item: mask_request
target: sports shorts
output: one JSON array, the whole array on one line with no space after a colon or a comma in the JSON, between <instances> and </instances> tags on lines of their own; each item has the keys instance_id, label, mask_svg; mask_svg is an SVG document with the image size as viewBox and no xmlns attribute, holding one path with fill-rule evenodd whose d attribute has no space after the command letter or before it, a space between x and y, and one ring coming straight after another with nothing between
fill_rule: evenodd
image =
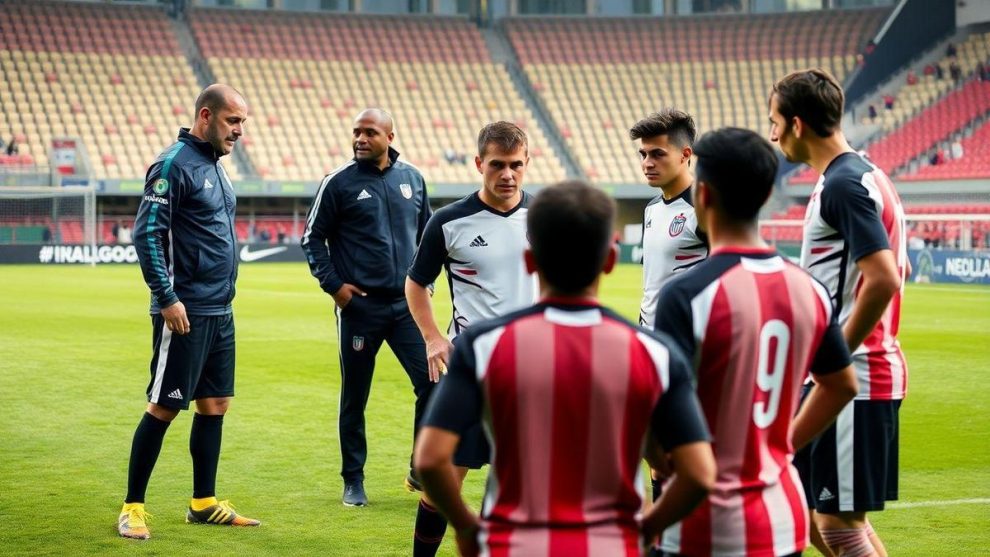
<instances>
[{"instance_id":1,"label":"sports shorts","mask_svg":"<svg viewBox=\"0 0 990 557\"><path fill-rule=\"evenodd\" d=\"M482 427L479 423L466 430L461 437L453 458L453 462L456 466L465 467L471 469L479 469L486 464L490 464L490 448Z\"/></svg>"},{"instance_id":2,"label":"sports shorts","mask_svg":"<svg viewBox=\"0 0 990 557\"><path fill-rule=\"evenodd\" d=\"M190 332L184 335L173 334L167 327L163 317L155 313L152 317L153 333L153 355L150 366L151 377L147 390L148 401L166 407L177 410L187 410L191 400L205 398L234 396L235 348L234 335L234 323L232 314L213 316L189 315Z\"/></svg>"},{"instance_id":3,"label":"sports shorts","mask_svg":"<svg viewBox=\"0 0 990 557\"><path fill-rule=\"evenodd\" d=\"M899 400L854 400L843 409L834 423L816 439L796 454L793 462L802 480L809 507L823 514L835 514L841 512L862 512L882 510L886 501L897 500L898 494ZM806 385L803 398L810 389Z\"/></svg>"}]
</instances>

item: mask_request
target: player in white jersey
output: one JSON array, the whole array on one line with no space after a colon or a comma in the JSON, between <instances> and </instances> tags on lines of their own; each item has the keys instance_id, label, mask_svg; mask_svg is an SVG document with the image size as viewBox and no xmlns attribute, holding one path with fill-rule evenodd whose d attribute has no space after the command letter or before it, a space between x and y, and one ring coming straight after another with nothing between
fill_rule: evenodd
<instances>
[{"instance_id":1,"label":"player in white jersey","mask_svg":"<svg viewBox=\"0 0 990 557\"><path fill-rule=\"evenodd\" d=\"M640 324L649 328L654 326L659 292L664 283L675 274L692 267L705 259L708 254L707 240L699 230L692 202L691 186L694 179L690 167L692 148L696 135L695 123L689 114L672 108L665 108L642 119L629 130L631 139L638 140L642 171L649 185L660 190L659 195L649 202L644 213L643 238L643 298L641 303Z\"/></svg>"},{"instance_id":2,"label":"player in white jersey","mask_svg":"<svg viewBox=\"0 0 990 557\"><path fill-rule=\"evenodd\" d=\"M480 321L492 319L533 304L539 295L536 276L527 271L523 254L529 246L526 227L527 208L531 196L522 190L524 176L529 162L527 135L517 125L507 122L495 122L484 127L479 134L476 165L483 178L482 187L476 192L437 211L428 223L408 273L405 289L410 310L425 340L431 381L439 381L441 372L445 372L452 345L451 340L466 328ZM419 505L414 536L414 557L431 557L436 554L446 529L446 521L424 495ZM468 469L477 469L488 463L490 450L480 426L467 432L462 438L454 458L462 483ZM429 287L439 276L441 269L446 271L454 312L446 335L441 333L433 314ZM407 487L419 489L418 478L409 477Z\"/></svg>"},{"instance_id":3,"label":"player in white jersey","mask_svg":"<svg viewBox=\"0 0 990 557\"><path fill-rule=\"evenodd\" d=\"M907 367L896 338L903 286L909 265L906 257L904 213L897 193L886 174L849 146L840 127L845 94L835 78L822 69L793 72L775 83L769 101L770 137L790 161L807 163L822 174L807 207L800 265L828 287L857 372L860 395L841 412L835 424L795 458L822 539L812 539L824 554L886 556L885 548L868 521L866 512L883 510L885 501L897 499L898 439L898 411L906 390Z\"/></svg>"},{"instance_id":4,"label":"player in white jersey","mask_svg":"<svg viewBox=\"0 0 990 557\"><path fill-rule=\"evenodd\" d=\"M640 311L640 325L652 330L655 324L660 290L666 281L675 274L693 267L708 257L707 239L700 230L692 202L692 184L694 179L690 166L697 129L691 115L673 108L665 108L643 118L630 129L630 139L639 141L639 152L642 171L649 185L660 190L659 194L649 202L644 212L643 237L643 295ZM659 497L660 490L657 471L652 469L651 478L653 501Z\"/></svg>"}]
</instances>

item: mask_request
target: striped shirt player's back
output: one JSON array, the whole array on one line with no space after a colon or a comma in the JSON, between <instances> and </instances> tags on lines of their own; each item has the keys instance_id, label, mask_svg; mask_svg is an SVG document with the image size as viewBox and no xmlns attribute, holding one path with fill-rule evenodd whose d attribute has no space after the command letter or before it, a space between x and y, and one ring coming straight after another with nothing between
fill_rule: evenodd
<instances>
[{"instance_id":1,"label":"striped shirt player's back","mask_svg":"<svg viewBox=\"0 0 990 557\"><path fill-rule=\"evenodd\" d=\"M662 445L668 449L708 438L690 382L686 360L660 336L640 329L598 305L568 305L547 301L508 316L470 328L457 339L449 373L441 383L425 424L458 432L480 418L493 447L493 461L482 511L483 526L479 542L493 556L568 555L641 555L636 515L641 509L642 483L640 464L646 437L651 425Z\"/></svg>"},{"instance_id":2,"label":"striped shirt player's back","mask_svg":"<svg viewBox=\"0 0 990 557\"><path fill-rule=\"evenodd\" d=\"M857 264L859 259L882 249L892 249L901 277L902 288L894 296L877 325L861 346L853 352L860 390L857 400L899 400L905 397L907 386L907 366L897 338L904 281L907 265L904 211L894 185L882 171L858 153L848 152L833 160L817 183L807 206L800 265L828 287L837 310L839 322L844 325L852 312L863 278Z\"/></svg>"},{"instance_id":3,"label":"striped shirt player's back","mask_svg":"<svg viewBox=\"0 0 990 557\"><path fill-rule=\"evenodd\" d=\"M663 284L672 276L690 268L704 260L708 253L707 239L700 231L691 198L692 187L674 198L666 201L661 194L649 202L644 212L643 243L643 295L640 311L640 324L652 329L654 325L658 296Z\"/></svg>"},{"instance_id":4,"label":"striped shirt player's back","mask_svg":"<svg viewBox=\"0 0 990 557\"><path fill-rule=\"evenodd\" d=\"M805 548L808 532L806 503L799 476L791 464L790 426L799 404L801 386L809 369L817 373L837 372L849 365L849 356L825 288L802 270L770 250L739 250L718 251L693 271L671 281L660 297L664 308L657 321L658 331L667 333L695 363L698 396L712 433L718 471L716 486L709 498L685 520L666 531L661 541L665 551L690 555L770 557L798 552Z\"/></svg>"}]
</instances>

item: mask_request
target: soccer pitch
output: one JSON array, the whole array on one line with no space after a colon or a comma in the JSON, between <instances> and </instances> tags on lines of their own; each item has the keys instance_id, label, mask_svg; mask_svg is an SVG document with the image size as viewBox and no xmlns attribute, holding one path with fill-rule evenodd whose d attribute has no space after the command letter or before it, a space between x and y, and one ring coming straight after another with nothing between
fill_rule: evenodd
<instances>
[{"instance_id":1,"label":"soccer pitch","mask_svg":"<svg viewBox=\"0 0 990 557\"><path fill-rule=\"evenodd\" d=\"M410 451L413 398L410 383L387 348L380 357L368 410L369 457L365 480L371 505L362 509L342 507L336 425L339 372L331 298L321 292L303 264L242 265L235 308L237 335L237 395L226 418L217 494L264 523L259 529L246 529L185 525L183 519L191 488L191 466L188 454L189 413L184 413L172 424L147 494L152 539L144 542L119 539L114 526L124 493L131 436L143 410L151 346L147 292L136 266L64 267L0 266L0 529L0 555L409 555L417 498L402 488ZM910 285L906 295L900 335L910 368L909 396L902 409L900 503L873 518L892 556L984 555L990 539L990 389L984 374L990 371L990 288L937 285ZM638 314L640 267L622 266L604 282L603 301L632 319ZM465 493L476 509L481 497L484 472L469 475ZM440 321L446 325L451 307L442 282L434 301ZM440 555L455 554L449 535Z\"/></svg>"}]
</instances>

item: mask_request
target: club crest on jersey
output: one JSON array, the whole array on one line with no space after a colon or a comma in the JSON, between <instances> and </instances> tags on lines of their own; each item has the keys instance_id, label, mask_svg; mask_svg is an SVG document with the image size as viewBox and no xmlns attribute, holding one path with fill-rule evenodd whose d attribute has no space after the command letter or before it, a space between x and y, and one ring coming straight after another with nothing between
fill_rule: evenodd
<instances>
[{"instance_id":1,"label":"club crest on jersey","mask_svg":"<svg viewBox=\"0 0 990 557\"><path fill-rule=\"evenodd\" d=\"M407 183L402 183L404 184L400 184L399 188L404 198L408 199L412 199L412 189L411 185Z\"/></svg>"},{"instance_id":2,"label":"club crest on jersey","mask_svg":"<svg viewBox=\"0 0 990 557\"><path fill-rule=\"evenodd\" d=\"M352 347L354 351L362 351L364 347L365 343L364 337L360 336L354 336L352 339Z\"/></svg>"},{"instance_id":3,"label":"club crest on jersey","mask_svg":"<svg viewBox=\"0 0 990 557\"><path fill-rule=\"evenodd\" d=\"M682 233L687 219L683 213L681 213L672 220L669 229L669 234L671 237L675 237Z\"/></svg>"}]
</instances>

